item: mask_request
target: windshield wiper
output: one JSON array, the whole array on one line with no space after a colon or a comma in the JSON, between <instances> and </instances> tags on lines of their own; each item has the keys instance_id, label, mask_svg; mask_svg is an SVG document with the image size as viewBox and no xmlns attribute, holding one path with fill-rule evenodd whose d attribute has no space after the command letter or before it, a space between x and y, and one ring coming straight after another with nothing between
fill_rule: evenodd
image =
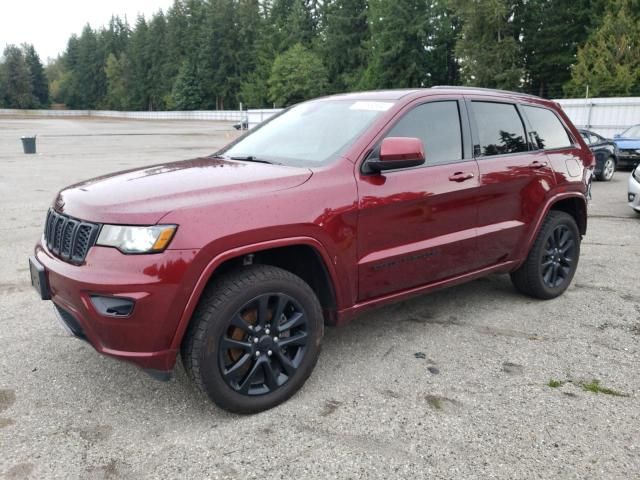
<instances>
[{"instance_id":1,"label":"windshield wiper","mask_svg":"<svg viewBox=\"0 0 640 480\"><path fill-rule=\"evenodd\" d=\"M275 162L270 161L258 158L258 157L252 155L249 155L245 156L236 156L228 157L233 160L244 161L262 163L270 164L274 164Z\"/></svg>"}]
</instances>

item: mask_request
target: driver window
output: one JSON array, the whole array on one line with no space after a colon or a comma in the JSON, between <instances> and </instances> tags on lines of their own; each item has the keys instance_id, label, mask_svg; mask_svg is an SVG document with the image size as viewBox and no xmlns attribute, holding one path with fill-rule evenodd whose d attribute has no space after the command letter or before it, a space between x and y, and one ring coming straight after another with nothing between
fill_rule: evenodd
<instances>
[{"instance_id":1,"label":"driver window","mask_svg":"<svg viewBox=\"0 0 640 480\"><path fill-rule=\"evenodd\" d=\"M420 105L411 110L400 119L386 135L386 137L415 137L422 140L425 151L426 165L430 165L459 160L463 158L461 125L458 101L438 101Z\"/></svg>"}]
</instances>

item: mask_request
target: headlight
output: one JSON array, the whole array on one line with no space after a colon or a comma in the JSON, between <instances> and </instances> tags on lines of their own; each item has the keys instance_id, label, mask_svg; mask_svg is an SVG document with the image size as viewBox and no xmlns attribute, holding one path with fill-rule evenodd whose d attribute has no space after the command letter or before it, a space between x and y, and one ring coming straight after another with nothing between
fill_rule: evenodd
<instances>
[{"instance_id":1,"label":"headlight","mask_svg":"<svg viewBox=\"0 0 640 480\"><path fill-rule=\"evenodd\" d=\"M634 171L633 174L634 178L639 182L640 182L640 166L637 166Z\"/></svg>"},{"instance_id":2,"label":"headlight","mask_svg":"<svg viewBox=\"0 0 640 480\"><path fill-rule=\"evenodd\" d=\"M97 241L97 245L114 247L119 249L122 253L153 253L160 252L166 249L170 242L177 228L177 225L133 226L109 225L103 225Z\"/></svg>"}]
</instances>

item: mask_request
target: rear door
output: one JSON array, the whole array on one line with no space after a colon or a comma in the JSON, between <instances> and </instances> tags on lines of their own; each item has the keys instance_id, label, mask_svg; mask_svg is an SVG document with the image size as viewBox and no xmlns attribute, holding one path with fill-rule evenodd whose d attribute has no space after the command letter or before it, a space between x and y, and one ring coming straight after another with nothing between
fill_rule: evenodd
<instances>
[{"instance_id":1,"label":"rear door","mask_svg":"<svg viewBox=\"0 0 640 480\"><path fill-rule=\"evenodd\" d=\"M536 146L526 129L526 119L518 105L499 98L472 96L467 99L472 128L474 154L478 163L480 176L478 202L478 245L482 266L489 266L514 259L520 245L526 241L529 227L535 219L548 191L555 184L554 175L545 153Z\"/></svg>"},{"instance_id":2,"label":"rear door","mask_svg":"<svg viewBox=\"0 0 640 480\"><path fill-rule=\"evenodd\" d=\"M448 97L412 105L376 141L377 147L384 137L417 137L423 141L427 161L423 166L371 174L358 172L359 209L358 232L359 282L359 299L363 300L426 284L473 269L477 261L475 230L477 207L475 200L478 183L478 167L471 154L469 129L465 106L461 99ZM371 156L375 156L378 148L374 146Z\"/></svg>"}]
</instances>

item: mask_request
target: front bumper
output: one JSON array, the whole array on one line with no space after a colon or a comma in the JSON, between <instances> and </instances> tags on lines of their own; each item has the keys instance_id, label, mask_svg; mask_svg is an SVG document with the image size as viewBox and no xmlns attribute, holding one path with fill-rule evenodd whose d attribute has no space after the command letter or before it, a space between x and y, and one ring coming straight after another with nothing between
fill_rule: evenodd
<instances>
[{"instance_id":1,"label":"front bumper","mask_svg":"<svg viewBox=\"0 0 640 480\"><path fill-rule=\"evenodd\" d=\"M619 151L617 158L617 167L622 168L634 168L640 164L640 154L633 153L633 154L626 153Z\"/></svg>"},{"instance_id":2,"label":"front bumper","mask_svg":"<svg viewBox=\"0 0 640 480\"><path fill-rule=\"evenodd\" d=\"M640 213L640 183L634 177L633 173L629 176L628 185L628 198L629 206L637 212Z\"/></svg>"},{"instance_id":3,"label":"front bumper","mask_svg":"<svg viewBox=\"0 0 640 480\"><path fill-rule=\"evenodd\" d=\"M114 248L95 246L91 248L83 265L78 266L67 263L54 256L41 241L35 248L35 258L44 268L50 296L64 322L75 336L85 339L100 353L120 359L132 362L156 375L171 371L175 363L177 351L172 345L178 324L192 290L184 285L190 283L184 280L197 251L191 250L168 250L160 254L140 255L124 255ZM90 297L95 296L128 298L135 302L133 309L127 316L114 316L101 313Z\"/></svg>"}]
</instances>

